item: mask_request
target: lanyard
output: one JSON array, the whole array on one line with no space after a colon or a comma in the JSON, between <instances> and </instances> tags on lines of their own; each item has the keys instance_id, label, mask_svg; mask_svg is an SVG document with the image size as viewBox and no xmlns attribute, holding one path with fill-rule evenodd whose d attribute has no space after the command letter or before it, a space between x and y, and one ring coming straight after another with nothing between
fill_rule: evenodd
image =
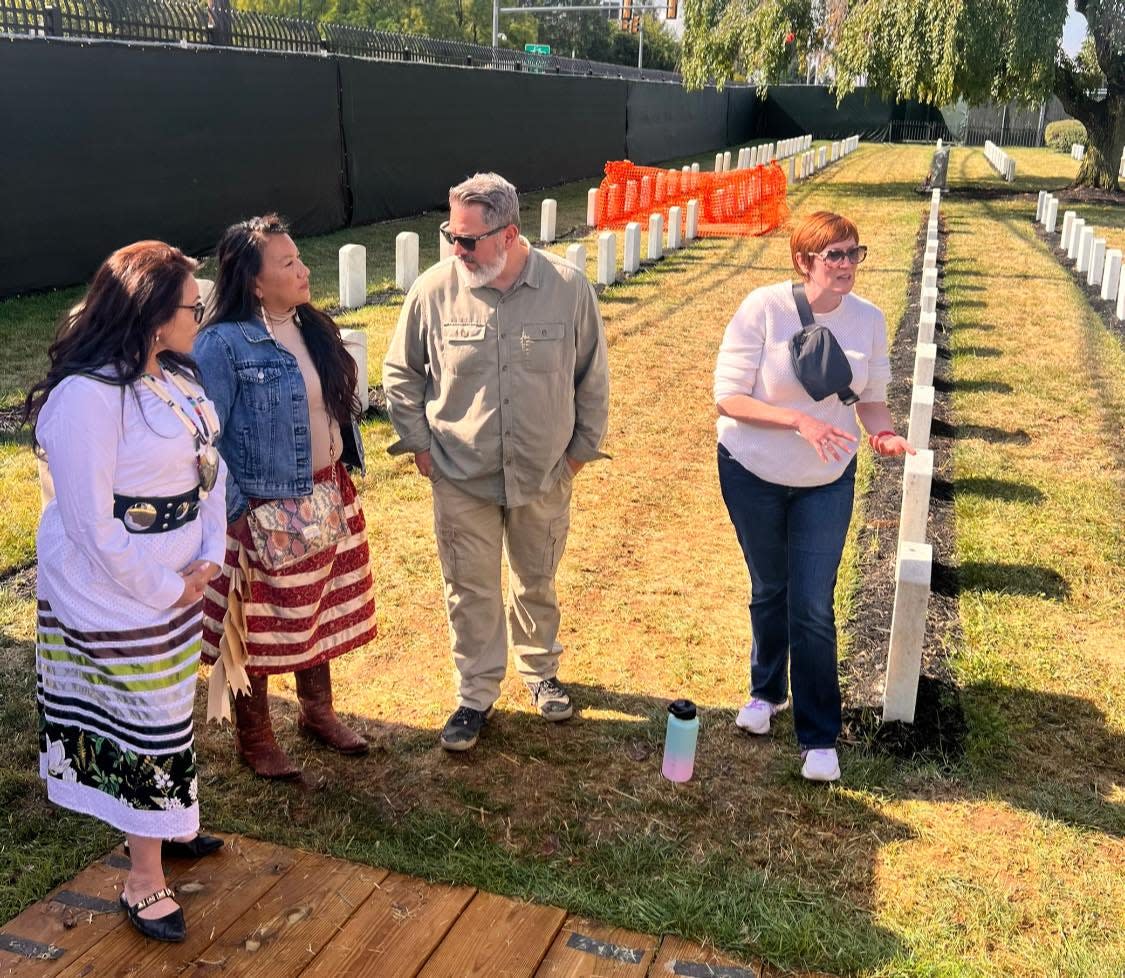
<instances>
[{"instance_id":1,"label":"lanyard","mask_svg":"<svg viewBox=\"0 0 1125 978\"><path fill-rule=\"evenodd\" d=\"M193 392L175 371L167 370L166 375L171 382L190 403L196 420L191 419L179 404L174 400L161 380L147 373L140 378L147 388L169 407L195 438L198 446L208 446L212 445L218 432L218 420L213 408L207 401L205 394Z\"/></svg>"}]
</instances>

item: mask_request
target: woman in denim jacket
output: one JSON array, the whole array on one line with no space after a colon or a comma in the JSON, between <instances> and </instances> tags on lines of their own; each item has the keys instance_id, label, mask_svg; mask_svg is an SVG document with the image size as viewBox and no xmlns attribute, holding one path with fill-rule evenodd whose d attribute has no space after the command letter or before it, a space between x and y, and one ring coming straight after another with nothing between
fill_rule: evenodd
<instances>
[{"instance_id":1,"label":"woman in denim jacket","mask_svg":"<svg viewBox=\"0 0 1125 978\"><path fill-rule=\"evenodd\" d=\"M211 681L235 688L236 747L242 759L259 775L272 778L296 778L301 773L275 741L270 721L267 691L268 675L294 671L299 705L299 729L344 754L366 754L368 743L336 716L333 707L329 660L371 641L376 633L374 597L364 516L346 467L363 469L363 448L358 427L357 371L333 320L310 303L309 274L286 227L275 214L232 225L220 240L212 315L194 344L194 354L207 392L219 413L222 435L217 445L229 469L227 484L228 537L223 572L205 593L203 659L218 664ZM264 502L311 495L315 482L335 480L339 485L348 523L347 537L281 570L268 570L259 559L248 527L247 512Z\"/></svg>"}]
</instances>

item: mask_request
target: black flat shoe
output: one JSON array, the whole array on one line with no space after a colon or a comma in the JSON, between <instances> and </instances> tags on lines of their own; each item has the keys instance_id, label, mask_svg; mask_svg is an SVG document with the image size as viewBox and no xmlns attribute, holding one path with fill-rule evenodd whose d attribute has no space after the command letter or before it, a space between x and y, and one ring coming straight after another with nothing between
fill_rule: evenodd
<instances>
[{"instance_id":1,"label":"black flat shoe","mask_svg":"<svg viewBox=\"0 0 1125 978\"><path fill-rule=\"evenodd\" d=\"M119 900L134 928L145 937L157 941L172 943L184 942L186 936L186 925L182 909L178 907L175 911L160 918L146 919L139 915L141 911L165 898L175 899L173 889L164 888L139 901L135 904L129 904L123 891L120 895Z\"/></svg>"},{"instance_id":2,"label":"black flat shoe","mask_svg":"<svg viewBox=\"0 0 1125 978\"><path fill-rule=\"evenodd\" d=\"M191 859L203 857L217 852L224 847L224 840L218 837L198 833L192 840L185 842L165 839L162 843L162 857L184 859Z\"/></svg>"},{"instance_id":3,"label":"black flat shoe","mask_svg":"<svg viewBox=\"0 0 1125 978\"><path fill-rule=\"evenodd\" d=\"M222 849L225 843L221 838L202 834L198 835L188 842L183 842L172 840L162 840L161 852L162 858L195 859L215 853ZM129 855L129 846L127 841L123 847L125 855Z\"/></svg>"}]
</instances>

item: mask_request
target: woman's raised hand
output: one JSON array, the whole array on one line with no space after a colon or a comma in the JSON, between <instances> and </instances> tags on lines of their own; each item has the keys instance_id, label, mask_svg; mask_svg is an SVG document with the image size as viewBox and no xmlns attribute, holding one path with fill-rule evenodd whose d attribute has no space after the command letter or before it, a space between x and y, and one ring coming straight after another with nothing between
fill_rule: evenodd
<instances>
[{"instance_id":1,"label":"woman's raised hand","mask_svg":"<svg viewBox=\"0 0 1125 978\"><path fill-rule=\"evenodd\" d=\"M807 415L802 415L797 425L797 431L809 444L813 446L822 462L837 461L841 458L841 453L845 456L855 451L856 437L848 432Z\"/></svg>"},{"instance_id":2,"label":"woman's raised hand","mask_svg":"<svg viewBox=\"0 0 1125 978\"><path fill-rule=\"evenodd\" d=\"M915 455L916 451L911 447L906 439L892 432L883 431L877 434L870 435L868 439L870 446L876 454L886 457L893 457L905 454Z\"/></svg>"}]
</instances>

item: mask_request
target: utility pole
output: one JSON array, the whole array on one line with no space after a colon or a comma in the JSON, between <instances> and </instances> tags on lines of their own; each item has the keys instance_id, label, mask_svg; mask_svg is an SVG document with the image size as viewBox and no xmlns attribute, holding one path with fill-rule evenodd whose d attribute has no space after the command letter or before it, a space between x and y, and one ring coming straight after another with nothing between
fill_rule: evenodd
<instances>
[{"instance_id":1,"label":"utility pole","mask_svg":"<svg viewBox=\"0 0 1125 978\"><path fill-rule=\"evenodd\" d=\"M638 69L643 69L644 32L644 17L642 11L639 26L639 36L638 59Z\"/></svg>"},{"instance_id":2,"label":"utility pole","mask_svg":"<svg viewBox=\"0 0 1125 978\"><path fill-rule=\"evenodd\" d=\"M494 60L498 46L500 4L500 0L493 0L492 11L492 46L494 53Z\"/></svg>"}]
</instances>

